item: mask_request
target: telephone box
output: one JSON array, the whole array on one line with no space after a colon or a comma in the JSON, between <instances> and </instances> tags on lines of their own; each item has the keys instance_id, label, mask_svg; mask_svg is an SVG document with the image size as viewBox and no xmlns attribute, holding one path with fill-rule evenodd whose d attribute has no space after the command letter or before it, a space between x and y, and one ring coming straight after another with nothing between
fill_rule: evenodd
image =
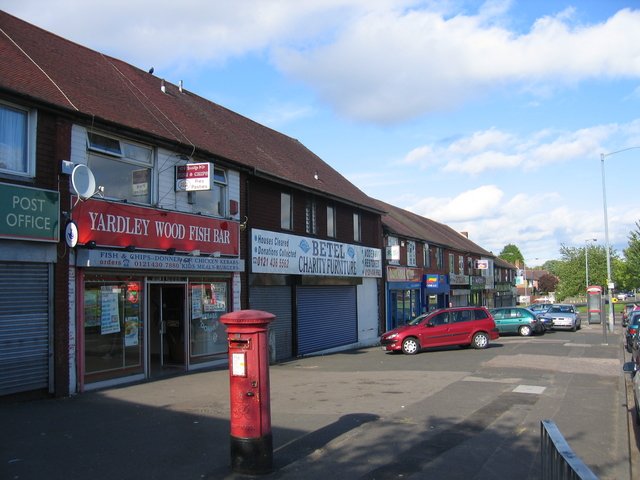
<instances>
[{"instance_id":1,"label":"telephone box","mask_svg":"<svg viewBox=\"0 0 640 480\"><path fill-rule=\"evenodd\" d=\"M247 475L270 473L273 469L273 445L271 429L270 404L268 332L268 326L275 318L274 314L253 310L242 310L223 315L220 320L227 326L230 385L231 439L231 465L234 472Z\"/></svg>"},{"instance_id":2,"label":"telephone box","mask_svg":"<svg viewBox=\"0 0 640 480\"><path fill-rule=\"evenodd\" d=\"M586 288L587 292L587 301L588 323L591 324L600 324L603 320L602 287L598 286L590 286Z\"/></svg>"}]
</instances>

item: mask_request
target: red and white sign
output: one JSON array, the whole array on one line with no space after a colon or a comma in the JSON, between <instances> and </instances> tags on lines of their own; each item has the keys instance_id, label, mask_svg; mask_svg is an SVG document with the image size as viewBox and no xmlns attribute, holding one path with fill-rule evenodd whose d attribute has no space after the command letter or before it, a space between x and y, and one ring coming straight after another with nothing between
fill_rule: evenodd
<instances>
[{"instance_id":1,"label":"red and white sign","mask_svg":"<svg viewBox=\"0 0 640 480\"><path fill-rule=\"evenodd\" d=\"M197 164L189 164L176 166L176 191L195 191L210 190L210 163L199 163Z\"/></svg>"},{"instance_id":2,"label":"red and white sign","mask_svg":"<svg viewBox=\"0 0 640 480\"><path fill-rule=\"evenodd\" d=\"M91 199L77 204L72 215L78 226L78 243L83 244L93 240L99 246L110 246L125 247L129 245L135 245L137 249L164 250L174 248L179 252L189 252L197 250L204 254L218 252L222 255L239 255L239 223L194 215L184 214L168 211Z\"/></svg>"}]
</instances>

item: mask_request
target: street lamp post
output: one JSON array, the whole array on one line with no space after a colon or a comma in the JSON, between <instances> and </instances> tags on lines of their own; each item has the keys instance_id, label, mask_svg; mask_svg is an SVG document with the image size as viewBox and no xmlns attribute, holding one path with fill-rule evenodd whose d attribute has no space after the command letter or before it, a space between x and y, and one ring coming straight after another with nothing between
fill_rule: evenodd
<instances>
[{"instance_id":1,"label":"street lamp post","mask_svg":"<svg viewBox=\"0 0 640 480\"><path fill-rule=\"evenodd\" d=\"M603 200L604 214L605 230L606 252L607 276L607 289L609 300L609 331L614 332L614 314L612 298L612 290L614 287L612 280L610 254L610 249L608 227L608 217L606 195L606 190L604 161L606 157L629 150L640 148L640 146L631 147L606 154L602 153L601 156L601 170L602 178Z\"/></svg>"},{"instance_id":2,"label":"street lamp post","mask_svg":"<svg viewBox=\"0 0 640 480\"><path fill-rule=\"evenodd\" d=\"M588 242L591 241L595 242L598 239L586 239L585 242L585 251L586 279L586 288L590 287L589 286L589 277L588 256Z\"/></svg>"}]
</instances>

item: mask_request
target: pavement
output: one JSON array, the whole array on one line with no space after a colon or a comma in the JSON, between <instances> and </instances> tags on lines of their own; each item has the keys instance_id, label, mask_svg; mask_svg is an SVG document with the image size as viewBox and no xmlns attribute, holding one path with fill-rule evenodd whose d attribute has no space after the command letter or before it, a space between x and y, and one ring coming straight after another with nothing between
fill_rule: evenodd
<instances>
[{"instance_id":1,"label":"pavement","mask_svg":"<svg viewBox=\"0 0 640 480\"><path fill-rule=\"evenodd\" d=\"M270 367L271 412L274 472L263 475L242 475L232 472L230 465L229 377L227 368L203 370L70 397L0 405L0 479L42 480L183 479L229 480L259 478L267 480L384 479L541 479L540 420L553 420L573 451L602 480L626 480L640 477L637 467L640 439L632 418L633 398L621 366L628 357L622 346L621 329L609 334L604 345L601 325L585 325L579 332L553 332L534 337L503 336L485 350L441 348L411 356L386 354L376 347L292 359Z\"/></svg>"}]
</instances>

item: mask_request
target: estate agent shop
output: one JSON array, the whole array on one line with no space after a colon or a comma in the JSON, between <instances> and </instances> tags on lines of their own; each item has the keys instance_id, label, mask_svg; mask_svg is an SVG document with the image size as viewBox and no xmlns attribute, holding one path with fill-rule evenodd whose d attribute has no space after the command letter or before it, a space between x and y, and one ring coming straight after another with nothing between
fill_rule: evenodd
<instances>
[{"instance_id":1,"label":"estate agent shop","mask_svg":"<svg viewBox=\"0 0 640 480\"><path fill-rule=\"evenodd\" d=\"M78 360L79 382L82 390L135 379L152 377L167 368L189 369L226 359L227 346L225 329L219 320L223 314L239 308L240 272L244 271L244 261L239 258L239 223L165 210L92 199L77 203L72 215L78 230L78 243L85 248L77 248L75 285L77 304Z\"/></svg>"}]
</instances>

